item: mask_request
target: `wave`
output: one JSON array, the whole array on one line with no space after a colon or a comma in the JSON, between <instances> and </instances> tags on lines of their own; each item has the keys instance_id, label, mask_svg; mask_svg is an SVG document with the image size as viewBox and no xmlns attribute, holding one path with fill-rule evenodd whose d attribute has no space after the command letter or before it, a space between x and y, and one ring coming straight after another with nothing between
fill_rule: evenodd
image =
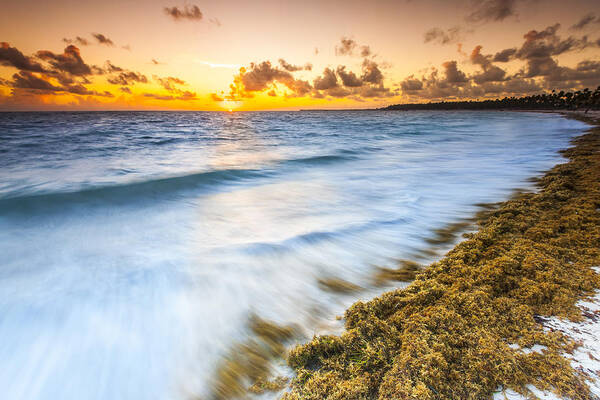
<instances>
[{"instance_id":1,"label":"wave","mask_svg":"<svg viewBox=\"0 0 600 400\"><path fill-rule=\"evenodd\" d=\"M17 213L30 213L34 211L50 211L64 208L65 206L83 203L87 205L111 203L112 204L129 204L133 198L154 199L179 192L217 185L240 180L258 178L266 176L268 172L255 169L227 169L221 170L204 172L186 175L135 182L120 185L102 186L91 188L84 188L77 191L36 194L0 199L0 216L6 216Z\"/></svg>"},{"instance_id":2,"label":"wave","mask_svg":"<svg viewBox=\"0 0 600 400\"><path fill-rule=\"evenodd\" d=\"M155 145L162 145L180 142L184 140L181 138L166 138L164 139L159 140L152 142L150 142L150 144Z\"/></svg>"},{"instance_id":3,"label":"wave","mask_svg":"<svg viewBox=\"0 0 600 400\"><path fill-rule=\"evenodd\" d=\"M171 195L181 192L211 187L236 181L253 179L270 176L284 171L276 168L257 169L232 169L216 170L185 175L103 186L85 187L77 190L43 193L14 193L0 199L0 216L5 216L17 213L21 214L44 211L48 212L68 205L81 204L91 205L98 204L126 204L138 199L154 199ZM302 165L307 166L315 166L352 160L358 158L350 155L323 155L285 160L277 164L281 167ZM128 170L114 171L118 175L126 175Z\"/></svg>"},{"instance_id":4,"label":"wave","mask_svg":"<svg viewBox=\"0 0 600 400\"><path fill-rule=\"evenodd\" d=\"M349 155L335 154L337 155L325 155L305 157L305 158L292 159L285 161L285 163L292 164L303 164L310 165L327 164L346 161L350 161L356 159L356 157Z\"/></svg>"},{"instance_id":5,"label":"wave","mask_svg":"<svg viewBox=\"0 0 600 400\"><path fill-rule=\"evenodd\" d=\"M335 230L327 231L313 231L296 235L278 242L258 242L250 243L239 246L238 251L249 254L272 254L276 253L281 254L290 252L298 249L304 246L312 246L324 242L332 242L342 240L349 236L358 235L365 232L372 231L388 226L397 225L404 225L411 222L411 218L401 217L388 219L377 219L347 226ZM222 248L225 253L231 249Z\"/></svg>"}]
</instances>

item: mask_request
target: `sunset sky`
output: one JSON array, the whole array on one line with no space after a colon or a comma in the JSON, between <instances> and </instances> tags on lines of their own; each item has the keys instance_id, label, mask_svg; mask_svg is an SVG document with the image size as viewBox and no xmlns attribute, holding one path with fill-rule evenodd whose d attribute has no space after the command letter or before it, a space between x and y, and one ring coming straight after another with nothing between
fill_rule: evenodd
<instances>
[{"instance_id":1,"label":"sunset sky","mask_svg":"<svg viewBox=\"0 0 600 400\"><path fill-rule=\"evenodd\" d=\"M501 97L537 93L553 89L578 89L600 85L600 0L521 0L305 1L131 1L21 0L3 2L0 18L0 110L150 110L161 109L188 110L246 110L322 108L373 108L396 103Z\"/></svg>"}]
</instances>

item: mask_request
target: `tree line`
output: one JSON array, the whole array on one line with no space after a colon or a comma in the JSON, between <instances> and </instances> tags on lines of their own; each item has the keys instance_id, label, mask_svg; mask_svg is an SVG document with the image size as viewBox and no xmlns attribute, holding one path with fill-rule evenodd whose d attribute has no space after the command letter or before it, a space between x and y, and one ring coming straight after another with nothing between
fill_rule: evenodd
<instances>
[{"instance_id":1,"label":"tree line","mask_svg":"<svg viewBox=\"0 0 600 400\"><path fill-rule=\"evenodd\" d=\"M594 92L587 88L572 92L558 91L553 90L551 93L540 94L520 97L505 97L501 99L487 100L453 101L448 101L424 103L400 104L393 105L383 108L385 110L496 110L507 109L530 110L600 110L600 86L598 86Z\"/></svg>"}]
</instances>

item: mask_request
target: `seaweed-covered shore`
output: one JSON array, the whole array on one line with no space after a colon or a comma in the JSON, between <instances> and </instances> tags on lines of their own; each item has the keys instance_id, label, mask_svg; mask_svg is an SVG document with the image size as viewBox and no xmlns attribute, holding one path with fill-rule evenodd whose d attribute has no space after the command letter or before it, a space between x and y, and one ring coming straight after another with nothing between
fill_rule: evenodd
<instances>
[{"instance_id":1,"label":"seaweed-covered shore","mask_svg":"<svg viewBox=\"0 0 600 400\"><path fill-rule=\"evenodd\" d=\"M575 352L579 343L547 322L563 317L576 322L587 318L576 304L591 297L600 286L600 276L591 268L600 265L600 126L573 140L574 146L563 152L568 162L556 166L538 180L539 192L522 194L502 204L479 221L479 231L470 234L441 260L424 269L408 287L386 293L368 302L356 302L345 314L345 332L339 336L318 336L291 351L287 360L297 375L283 399L487 399L500 392L535 398L540 392L553 393L556 397L582 400L595 398L587 383L590 377L584 369L576 368L566 355Z\"/></svg>"}]
</instances>

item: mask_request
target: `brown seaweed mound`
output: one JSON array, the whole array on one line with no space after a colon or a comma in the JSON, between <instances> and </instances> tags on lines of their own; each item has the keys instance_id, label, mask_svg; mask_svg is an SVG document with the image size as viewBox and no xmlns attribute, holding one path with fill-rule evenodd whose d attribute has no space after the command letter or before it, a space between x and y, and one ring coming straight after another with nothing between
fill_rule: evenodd
<instances>
[{"instance_id":1,"label":"brown seaweed mound","mask_svg":"<svg viewBox=\"0 0 600 400\"><path fill-rule=\"evenodd\" d=\"M539 180L540 192L521 195L502 204L499 209L489 212L477 233L470 234L440 261L417 273L415 281L406 288L387 293L366 303L356 302L345 314L345 332L340 336L320 336L290 352L288 363L298 373L284 399L489 399L498 388L509 388L535 399L525 386L530 383L542 390L552 391L562 397L582 400L591 398L583 372L574 370L561 354L577 345L560 333L544 331L538 317L554 315L574 319L581 318L576 302L600 287L600 277L589 267L600 264L600 128L574 140L576 146L564 152L569 162L555 167ZM546 346L542 352L523 352L519 348L528 348L535 344Z\"/></svg>"}]
</instances>

